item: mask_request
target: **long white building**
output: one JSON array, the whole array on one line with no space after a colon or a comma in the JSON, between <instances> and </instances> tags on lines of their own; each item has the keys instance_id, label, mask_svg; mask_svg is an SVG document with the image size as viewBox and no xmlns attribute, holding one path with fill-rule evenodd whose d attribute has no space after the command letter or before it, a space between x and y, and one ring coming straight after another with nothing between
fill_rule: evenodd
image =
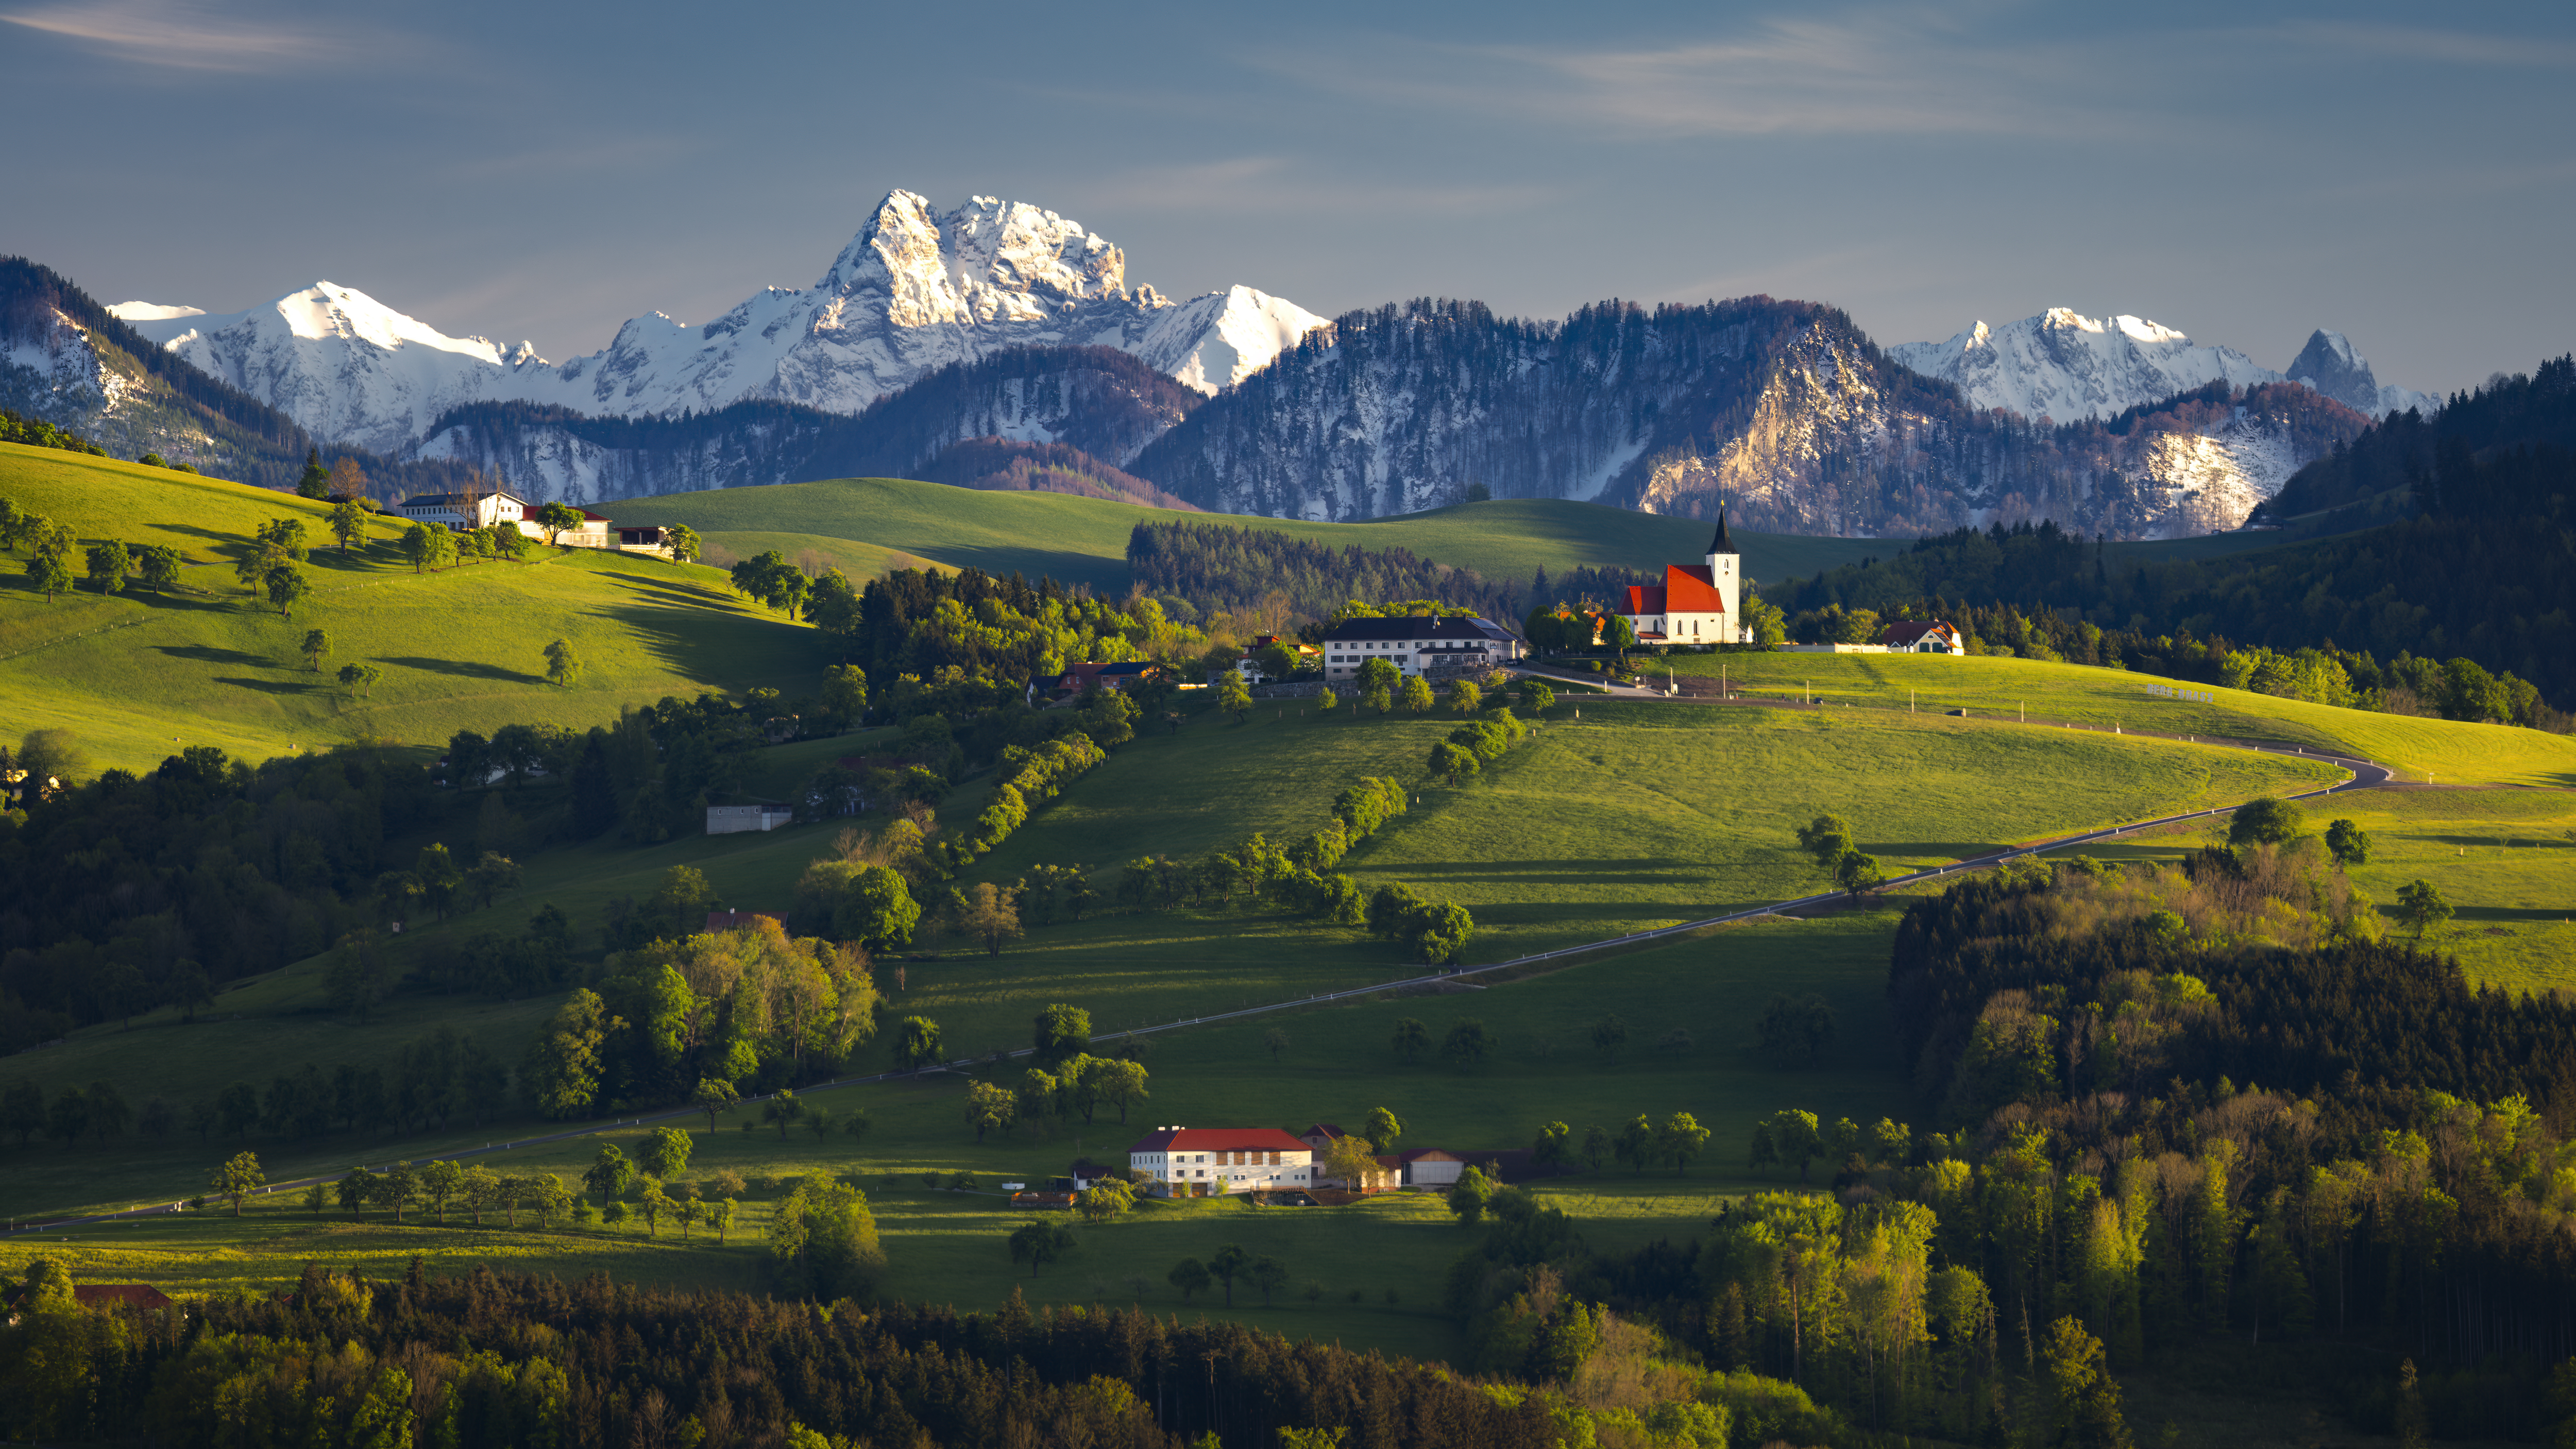
<instances>
[{"instance_id":1,"label":"long white building","mask_svg":"<svg viewBox=\"0 0 2576 1449\"><path fill-rule=\"evenodd\" d=\"M1130 1147L1130 1169L1152 1178L1149 1194L1164 1197L1208 1197L1248 1191L1313 1187L1313 1152L1307 1143L1277 1128L1197 1129L1162 1127Z\"/></svg>"}]
</instances>

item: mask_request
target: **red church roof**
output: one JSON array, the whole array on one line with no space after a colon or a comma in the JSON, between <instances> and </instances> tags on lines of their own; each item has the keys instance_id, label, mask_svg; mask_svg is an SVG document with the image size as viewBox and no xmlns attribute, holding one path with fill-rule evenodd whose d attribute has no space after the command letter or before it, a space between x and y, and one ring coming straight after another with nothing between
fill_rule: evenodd
<instances>
[{"instance_id":1,"label":"red church roof","mask_svg":"<svg viewBox=\"0 0 2576 1449\"><path fill-rule=\"evenodd\" d=\"M1707 565L1668 565L1663 586L1632 586L1626 589L1628 606L1623 612L1632 617L1652 616L1673 613L1725 613L1723 597L1715 585Z\"/></svg>"},{"instance_id":2,"label":"red church roof","mask_svg":"<svg viewBox=\"0 0 2576 1449\"><path fill-rule=\"evenodd\" d=\"M1716 587L1709 567L1705 565L1667 565L1665 590L1670 612L1691 613L1724 612L1723 596Z\"/></svg>"},{"instance_id":3,"label":"red church roof","mask_svg":"<svg viewBox=\"0 0 2576 1449\"><path fill-rule=\"evenodd\" d=\"M1307 1142L1276 1128L1237 1128L1205 1129L1162 1128L1131 1146L1130 1153L1152 1153L1255 1150L1305 1153L1312 1150Z\"/></svg>"}]
</instances>

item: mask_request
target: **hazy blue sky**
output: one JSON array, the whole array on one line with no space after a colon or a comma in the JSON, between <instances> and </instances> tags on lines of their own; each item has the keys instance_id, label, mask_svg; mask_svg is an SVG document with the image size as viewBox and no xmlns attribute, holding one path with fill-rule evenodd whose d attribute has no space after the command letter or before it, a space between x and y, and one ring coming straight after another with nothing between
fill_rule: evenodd
<instances>
[{"instance_id":1,"label":"hazy blue sky","mask_svg":"<svg viewBox=\"0 0 2576 1449\"><path fill-rule=\"evenodd\" d=\"M2346 330L2386 381L2443 391L2576 347L2569 259L2576 198L2576 22L2562 5L1441 5L973 4L573 5L469 0L353 6L0 0L0 126L12 140L0 247L52 264L95 294L238 310L322 277L359 288L446 331L534 341L551 358L600 348L623 318L652 309L700 322L764 285L809 286L888 188L911 188L944 208L980 191L1073 216L1126 250L1129 278L1181 296L1243 281L1327 314L1419 294L1478 297L1503 312L1553 316L1592 299L1695 300L1760 292L1839 303L1882 343L1926 339L2059 306L2144 315L2281 367L2317 325Z\"/></svg>"}]
</instances>

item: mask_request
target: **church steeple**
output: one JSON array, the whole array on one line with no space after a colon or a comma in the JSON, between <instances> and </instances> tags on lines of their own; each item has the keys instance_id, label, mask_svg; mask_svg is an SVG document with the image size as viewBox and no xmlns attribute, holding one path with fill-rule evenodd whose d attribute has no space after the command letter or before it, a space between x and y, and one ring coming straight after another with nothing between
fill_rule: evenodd
<instances>
[{"instance_id":1,"label":"church steeple","mask_svg":"<svg viewBox=\"0 0 2576 1449\"><path fill-rule=\"evenodd\" d=\"M1727 526L1726 511L1722 508L1716 531L1707 552L1711 556L1741 553L1732 543Z\"/></svg>"}]
</instances>

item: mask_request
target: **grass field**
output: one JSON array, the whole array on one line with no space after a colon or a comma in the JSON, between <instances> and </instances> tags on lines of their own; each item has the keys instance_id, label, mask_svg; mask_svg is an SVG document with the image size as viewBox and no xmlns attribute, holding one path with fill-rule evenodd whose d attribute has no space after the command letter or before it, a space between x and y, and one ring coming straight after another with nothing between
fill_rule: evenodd
<instances>
[{"instance_id":1,"label":"grass field","mask_svg":"<svg viewBox=\"0 0 2576 1449\"><path fill-rule=\"evenodd\" d=\"M742 556L775 547L792 560L809 548L853 574L882 572L890 552L995 573L1047 574L1113 594L1126 590L1125 544L1137 522L1183 519L1271 530L1337 546L1396 547L1492 577L1530 578L1542 566L1554 574L1579 565L1647 569L1701 559L1713 528L1710 523L1565 500L1499 500L1350 523L1177 512L1064 495L967 490L906 480L870 478L673 494L619 502L618 510L657 522L685 523L717 546ZM1734 530L1746 578L1777 581L1893 553L1906 540L1830 538ZM2277 545L2261 535L2223 535L2179 541L2110 546L2124 563L2193 558Z\"/></svg>"},{"instance_id":2,"label":"grass field","mask_svg":"<svg viewBox=\"0 0 2576 1449\"><path fill-rule=\"evenodd\" d=\"M2576 990L2576 795L2561 791L2437 788L2359 792L2307 803L2310 828L2321 831L2334 819L2349 818L2370 834L2373 848L2367 864L2350 869L2351 880L2387 915L2392 934L2404 934L2396 922L2397 890L2417 878L2433 882L2458 909L2454 921L2426 935L2426 946L2457 956L2472 981L2515 991ZM2172 859L2205 843L2201 831L2185 830L2086 850L2104 860Z\"/></svg>"},{"instance_id":3,"label":"grass field","mask_svg":"<svg viewBox=\"0 0 2576 1449\"><path fill-rule=\"evenodd\" d=\"M1355 851L1347 865L1365 882L1395 880L1469 906L1481 924L1468 958L1479 963L1809 893L1817 882L1791 844L1793 827L1820 809L1843 812L1890 868L1981 854L1994 845L2288 788L2330 774L2321 764L2181 744L1862 712L1842 716L1645 704L1594 704L1553 724L1476 783L1423 790L1422 805ZM1085 1005L1101 1033L1390 980L1417 972L1398 945L1260 907L1171 912L1113 912L1032 928L999 957L933 940L936 958L882 963L879 974L899 1013L932 1015L959 1054L1021 1045L1031 1012L1051 999ZM1129 744L1039 815L967 878L1011 880L1038 862L1107 867L1146 851L1190 857L1259 829L1286 840L1322 825L1342 781L1411 767L1448 724L1401 717L1297 716L1280 707L1242 727L1216 716ZM225 994L215 1013L237 1019L187 1027L165 1010L123 1029L99 1027L10 1063L45 1085L117 1080L135 1100L155 1092L190 1101L237 1077L366 1058L442 1019L455 1021L511 1061L547 1004L403 998L374 1025L352 1029L323 1006L323 962L313 959ZM613 894L644 895L671 864L697 865L733 907L780 910L804 865L829 849L826 826L632 847L605 842L533 856L520 896L427 928L427 934L510 930L540 902L557 904L588 932ZM40 1164L17 1187L0 1188L0 1211L59 1204L90 1169Z\"/></svg>"},{"instance_id":4,"label":"grass field","mask_svg":"<svg viewBox=\"0 0 2576 1449\"><path fill-rule=\"evenodd\" d=\"M2389 765L2410 781L2576 786L2576 739L2520 728L2384 715L2220 688L2181 685L2156 677L2081 666L1983 656L1750 654L1674 656L1667 661L1678 674L1725 679L1752 695L1796 699L1809 689L1822 700L1933 714L1964 706L1979 715L2012 719L2021 708L2035 719L2280 741L2352 753ZM2177 689L2215 694L2215 703L2186 702L2152 692Z\"/></svg>"},{"instance_id":5,"label":"grass field","mask_svg":"<svg viewBox=\"0 0 2576 1449\"><path fill-rule=\"evenodd\" d=\"M1138 521L1192 520L1271 530L1338 546L1397 547L1490 576L1528 577L1541 566L1555 572L1582 565L1647 568L1701 557L1711 525L1567 500L1504 500L1347 524L1178 512L1066 495L969 490L899 479L846 479L660 496L619 503L619 509L657 521L685 523L718 546L744 555L775 546L791 559L808 547L829 556L855 542L873 547L848 555L872 574L889 551L952 566L1085 583L1104 593L1125 592L1125 545ZM1768 579L1810 573L1888 550L1886 541L1737 533L1749 575Z\"/></svg>"},{"instance_id":6,"label":"grass field","mask_svg":"<svg viewBox=\"0 0 2576 1449\"><path fill-rule=\"evenodd\" d=\"M1687 1174L1571 1176L1538 1187L1604 1248L1695 1234L1723 1195L1779 1181L1738 1167L1754 1119L1790 1103L1861 1121L1906 1115L1882 984L1889 914L1879 910L1802 924L1726 928L1689 942L1479 991L1358 1003L1156 1038L1153 1095L1126 1125L1069 1121L976 1142L958 1114L963 1084L955 1078L811 1092L807 1100L841 1114L864 1109L874 1127L862 1140L699 1126L690 1180L728 1168L746 1175L853 1174L870 1195L890 1259L890 1294L989 1307L1019 1283L1034 1302L1141 1301L1161 1312L1185 1308L1162 1277L1173 1262L1232 1242L1296 1265L1297 1277L1274 1307L1239 1289L1234 1316L1295 1334L1436 1357L1454 1348L1447 1322L1431 1314L1446 1263L1471 1240L1433 1200L1400 1196L1349 1209L1255 1210L1235 1201L1155 1205L1118 1224L1082 1230L1078 1252L1033 1281L1010 1263L1004 1237L1023 1218L995 1196L925 1190L921 1173L971 1173L979 1187L1056 1175L1078 1154L1115 1155L1155 1123L1350 1121L1383 1104L1408 1122L1406 1143L1475 1151L1521 1147L1546 1120L1615 1128L1637 1114L1691 1110L1714 1136ZM256 1199L248 1218L160 1219L0 1242L0 1269L13 1270L38 1251L67 1258L83 1279L160 1282L180 1291L287 1283L309 1259L392 1276L417 1252L448 1272L476 1261L565 1273L593 1271L684 1286L751 1286L772 1188L745 1203L746 1234L727 1250L629 1231L543 1234L470 1227L307 1216L294 1201ZM1739 1047L1764 999L1787 980L1827 997L1838 1013L1839 1035L1818 1069L1786 1074L1754 1066ZM1472 1014L1498 1039L1497 1055L1475 1071L1396 1062L1387 1043L1398 1017L1420 1017L1438 1034ZM477 1157L503 1171L579 1172L606 1140L634 1149L637 1128ZM338 1140L304 1151L261 1151L272 1177L361 1160L380 1165L394 1149ZM188 1144L149 1149L174 1197L233 1148ZM1588 1046L1587 1026L1607 1012L1632 1022L1637 1044L1615 1061ZM52 1153L40 1148L10 1152L8 1195ZM1652 1050L1653 1038L1680 1025L1696 1043L1688 1054ZM1261 1043L1274 1025L1291 1039L1275 1061ZM1187 1311L1225 1312L1202 1297Z\"/></svg>"},{"instance_id":7,"label":"grass field","mask_svg":"<svg viewBox=\"0 0 2576 1449\"><path fill-rule=\"evenodd\" d=\"M1806 894L1820 885L1809 862L1795 851L1794 829L1822 811L1844 815L1890 872L1981 855L1995 847L2105 824L2335 782L2343 773L2319 763L2206 746L1867 711L1808 713L1671 704L1593 702L1558 706L1539 737L1462 787L1421 786L1421 807L1387 826L1345 862L1366 883L1392 879L1469 906L1480 926L1469 957L1484 962ZM1217 716L1126 748L1000 848L978 872L1007 880L1040 862L1099 865L1145 852L1199 853L1258 828L1283 839L1325 824L1333 792L1381 758L1413 775L1450 720L1293 712L1289 705L1257 708L1243 727Z\"/></svg>"},{"instance_id":8,"label":"grass field","mask_svg":"<svg viewBox=\"0 0 2576 1449\"><path fill-rule=\"evenodd\" d=\"M0 495L72 527L84 542L106 537L178 546L190 563L183 593L99 595L83 588L49 602L25 587L22 556L0 578L0 736L51 726L74 730L100 765L146 769L183 744L213 744L252 760L368 737L433 747L461 728L488 731L511 722L584 726L614 719L621 706L763 684L791 692L811 688L822 666L803 629L738 598L716 570L588 550L533 550L531 564L483 563L418 574L393 551L394 524L377 519L371 543L344 561L336 547L315 546L306 568L316 590L289 619L243 592L229 567L257 525L277 516L302 517L316 543L327 540L321 505L274 492L59 451L0 445ZM542 650L557 637L572 642L586 670L569 689L548 683ZM333 676L350 662L373 662L385 675L365 698L352 698ZM327 630L333 647L317 672L298 653L306 630Z\"/></svg>"}]
</instances>

